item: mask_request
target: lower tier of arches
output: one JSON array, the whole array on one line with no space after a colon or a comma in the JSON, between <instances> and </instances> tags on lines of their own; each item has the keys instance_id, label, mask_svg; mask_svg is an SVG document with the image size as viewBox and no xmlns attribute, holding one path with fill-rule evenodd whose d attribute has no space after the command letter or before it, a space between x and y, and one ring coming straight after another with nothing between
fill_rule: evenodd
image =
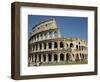
<instances>
[{"instance_id":1,"label":"lower tier of arches","mask_svg":"<svg viewBox=\"0 0 100 82\"><path fill-rule=\"evenodd\" d=\"M44 54L45 53L41 54L30 54L28 58L28 65L31 66L36 66L41 64L44 63L57 62L58 63L64 61L66 62L71 61L87 61L87 54L81 53L72 54L68 53L57 53L49 54L51 53L46 54L48 53Z\"/></svg>"}]
</instances>

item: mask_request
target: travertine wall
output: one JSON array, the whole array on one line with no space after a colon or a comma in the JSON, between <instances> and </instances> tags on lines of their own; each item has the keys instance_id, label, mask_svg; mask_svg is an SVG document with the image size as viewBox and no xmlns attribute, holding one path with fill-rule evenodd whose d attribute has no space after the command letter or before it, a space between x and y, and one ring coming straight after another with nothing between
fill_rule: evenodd
<instances>
[{"instance_id":1,"label":"travertine wall","mask_svg":"<svg viewBox=\"0 0 100 82\"><path fill-rule=\"evenodd\" d=\"M71 61L87 61L87 55L88 57L87 48L87 42L78 38L67 38L61 37L60 31L58 27L57 26L55 19L49 19L51 20L44 21L40 23L34 27L33 28L31 35L29 39L29 51L28 58L29 66L32 66L36 64L37 63L42 63L57 62L59 63L61 61L68 61L66 62Z\"/></svg>"}]
</instances>

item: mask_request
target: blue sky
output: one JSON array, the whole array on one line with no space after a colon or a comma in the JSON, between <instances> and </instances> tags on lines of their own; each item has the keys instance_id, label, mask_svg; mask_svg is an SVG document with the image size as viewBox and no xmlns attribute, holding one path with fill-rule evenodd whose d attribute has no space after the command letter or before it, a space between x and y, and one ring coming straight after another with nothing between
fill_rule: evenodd
<instances>
[{"instance_id":1,"label":"blue sky","mask_svg":"<svg viewBox=\"0 0 100 82\"><path fill-rule=\"evenodd\" d=\"M88 18L86 17L71 17L57 16L48 16L34 15L29 15L28 18L28 32L31 32L34 25L38 24L39 23L42 21L49 20L47 19L55 18L55 19L57 23L59 29L60 27L61 36L68 37L77 37L83 39L87 41L88 37L87 35L88 33L87 34L88 30L88 26L87 28L88 22Z\"/></svg>"}]
</instances>

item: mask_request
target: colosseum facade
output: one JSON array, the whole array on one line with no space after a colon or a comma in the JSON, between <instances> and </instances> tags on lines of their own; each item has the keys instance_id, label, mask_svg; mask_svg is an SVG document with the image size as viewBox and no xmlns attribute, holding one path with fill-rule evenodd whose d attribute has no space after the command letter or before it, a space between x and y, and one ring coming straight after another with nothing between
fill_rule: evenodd
<instances>
[{"instance_id":1,"label":"colosseum facade","mask_svg":"<svg viewBox=\"0 0 100 82\"><path fill-rule=\"evenodd\" d=\"M56 21L53 17L53 19L48 19L50 20L43 21L33 27L28 42L28 66L41 66L43 63L43 65L47 64L45 65L53 64L55 62L56 64L62 62L67 62L67 64L71 62L75 62L77 63L79 61L84 61L82 62L86 61L87 62L88 53L87 50L87 43L86 41L79 38L73 38L69 37L71 38L62 37L60 31L60 30L57 25Z\"/></svg>"}]
</instances>

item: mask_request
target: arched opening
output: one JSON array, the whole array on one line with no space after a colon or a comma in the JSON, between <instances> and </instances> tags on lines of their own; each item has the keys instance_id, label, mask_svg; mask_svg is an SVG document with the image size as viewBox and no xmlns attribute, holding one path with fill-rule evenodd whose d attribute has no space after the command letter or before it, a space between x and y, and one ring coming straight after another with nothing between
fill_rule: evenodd
<instances>
[{"instance_id":1,"label":"arched opening","mask_svg":"<svg viewBox=\"0 0 100 82\"><path fill-rule=\"evenodd\" d=\"M57 61L57 54L54 54L54 61Z\"/></svg>"},{"instance_id":2,"label":"arched opening","mask_svg":"<svg viewBox=\"0 0 100 82\"><path fill-rule=\"evenodd\" d=\"M74 54L71 55L74 57Z\"/></svg>"},{"instance_id":3,"label":"arched opening","mask_svg":"<svg viewBox=\"0 0 100 82\"><path fill-rule=\"evenodd\" d=\"M46 49L46 43L44 43L44 49Z\"/></svg>"},{"instance_id":4,"label":"arched opening","mask_svg":"<svg viewBox=\"0 0 100 82\"><path fill-rule=\"evenodd\" d=\"M70 56L67 52L66 57L66 61L69 61L70 60Z\"/></svg>"},{"instance_id":5,"label":"arched opening","mask_svg":"<svg viewBox=\"0 0 100 82\"><path fill-rule=\"evenodd\" d=\"M46 37L47 33L44 33L44 39L46 39Z\"/></svg>"},{"instance_id":6,"label":"arched opening","mask_svg":"<svg viewBox=\"0 0 100 82\"><path fill-rule=\"evenodd\" d=\"M57 48L57 42L54 42L54 48Z\"/></svg>"},{"instance_id":7,"label":"arched opening","mask_svg":"<svg viewBox=\"0 0 100 82\"><path fill-rule=\"evenodd\" d=\"M63 61L64 59L64 54L60 54L60 60Z\"/></svg>"},{"instance_id":8,"label":"arched opening","mask_svg":"<svg viewBox=\"0 0 100 82\"><path fill-rule=\"evenodd\" d=\"M51 40L52 38L52 32L49 32L50 38Z\"/></svg>"},{"instance_id":9,"label":"arched opening","mask_svg":"<svg viewBox=\"0 0 100 82\"><path fill-rule=\"evenodd\" d=\"M82 56L80 52L80 57L82 61Z\"/></svg>"},{"instance_id":10,"label":"arched opening","mask_svg":"<svg viewBox=\"0 0 100 82\"><path fill-rule=\"evenodd\" d=\"M35 63L37 60L37 55L35 53Z\"/></svg>"},{"instance_id":11,"label":"arched opening","mask_svg":"<svg viewBox=\"0 0 100 82\"><path fill-rule=\"evenodd\" d=\"M48 56L48 61L51 61L52 57L52 55L50 53Z\"/></svg>"},{"instance_id":12,"label":"arched opening","mask_svg":"<svg viewBox=\"0 0 100 82\"><path fill-rule=\"evenodd\" d=\"M40 43L40 51L42 49L42 45Z\"/></svg>"},{"instance_id":13,"label":"arched opening","mask_svg":"<svg viewBox=\"0 0 100 82\"><path fill-rule=\"evenodd\" d=\"M84 61L84 54L82 54L82 58Z\"/></svg>"},{"instance_id":14,"label":"arched opening","mask_svg":"<svg viewBox=\"0 0 100 82\"><path fill-rule=\"evenodd\" d=\"M34 50L34 44L33 46L33 52Z\"/></svg>"},{"instance_id":15,"label":"arched opening","mask_svg":"<svg viewBox=\"0 0 100 82\"><path fill-rule=\"evenodd\" d=\"M40 39L44 39L42 37L42 34L40 34Z\"/></svg>"},{"instance_id":16,"label":"arched opening","mask_svg":"<svg viewBox=\"0 0 100 82\"><path fill-rule=\"evenodd\" d=\"M38 48L38 44L36 44L36 51Z\"/></svg>"},{"instance_id":17,"label":"arched opening","mask_svg":"<svg viewBox=\"0 0 100 82\"><path fill-rule=\"evenodd\" d=\"M39 40L39 35L37 35L37 40Z\"/></svg>"},{"instance_id":18,"label":"arched opening","mask_svg":"<svg viewBox=\"0 0 100 82\"><path fill-rule=\"evenodd\" d=\"M53 48L52 47L52 43L50 41L49 45L49 49Z\"/></svg>"},{"instance_id":19,"label":"arched opening","mask_svg":"<svg viewBox=\"0 0 100 82\"><path fill-rule=\"evenodd\" d=\"M78 45L76 45L76 49L78 49Z\"/></svg>"},{"instance_id":20,"label":"arched opening","mask_svg":"<svg viewBox=\"0 0 100 82\"><path fill-rule=\"evenodd\" d=\"M43 60L45 63L46 59L46 55L43 55Z\"/></svg>"},{"instance_id":21,"label":"arched opening","mask_svg":"<svg viewBox=\"0 0 100 82\"><path fill-rule=\"evenodd\" d=\"M70 43L70 48L73 47L73 43Z\"/></svg>"},{"instance_id":22,"label":"arched opening","mask_svg":"<svg viewBox=\"0 0 100 82\"><path fill-rule=\"evenodd\" d=\"M63 42L60 42L60 48L63 48L64 47Z\"/></svg>"},{"instance_id":23,"label":"arched opening","mask_svg":"<svg viewBox=\"0 0 100 82\"><path fill-rule=\"evenodd\" d=\"M41 62L41 54L39 54L39 62Z\"/></svg>"}]
</instances>

